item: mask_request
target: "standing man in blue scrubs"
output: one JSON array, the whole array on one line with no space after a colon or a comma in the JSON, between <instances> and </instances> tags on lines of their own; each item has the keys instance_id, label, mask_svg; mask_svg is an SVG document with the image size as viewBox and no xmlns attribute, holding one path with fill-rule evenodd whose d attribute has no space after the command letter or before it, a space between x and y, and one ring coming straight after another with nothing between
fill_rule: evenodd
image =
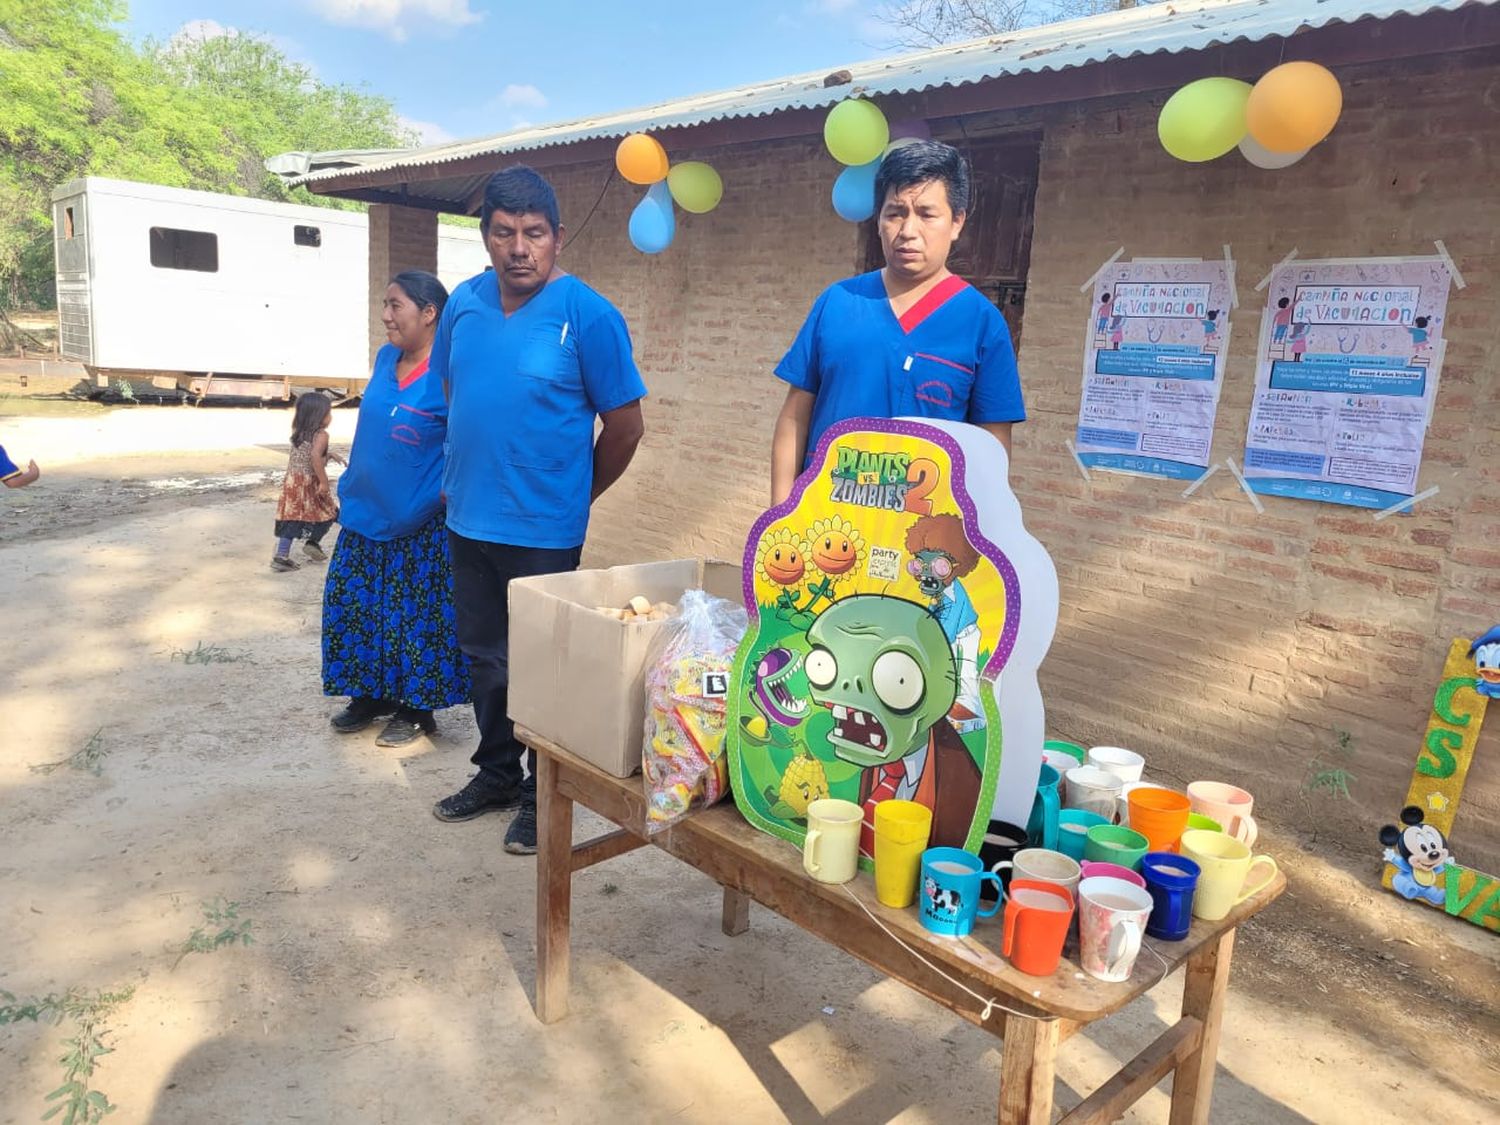
<instances>
[{"instance_id":1,"label":"standing man in blue scrubs","mask_svg":"<svg viewBox=\"0 0 1500 1125\"><path fill-rule=\"evenodd\" d=\"M577 569L592 503L624 473L644 432L640 401L646 394L623 317L607 300L556 265L563 234L555 193L546 179L530 168L515 166L493 175L485 189L480 230L494 268L456 287L442 313L431 352L430 370L445 382L450 398L447 457L444 475L458 641L470 665L480 744L472 758L479 771L461 791L435 804L434 815L448 822L520 806L504 840L507 852L529 854L536 850L534 752L522 771L522 750L507 714L508 664L508 584L511 579Z\"/></svg>"},{"instance_id":2,"label":"standing man in blue scrubs","mask_svg":"<svg viewBox=\"0 0 1500 1125\"><path fill-rule=\"evenodd\" d=\"M895 149L885 158L877 174L878 226L887 266L834 284L818 297L792 345L774 372L790 386L775 426L772 456L772 505L784 502L827 428L849 418L915 416L970 422L991 431L1009 451L1012 424L1026 419L1013 346L1004 317L986 297L947 269L947 258L969 215L969 173L965 160L955 148L936 141L918 141Z\"/></svg>"}]
</instances>

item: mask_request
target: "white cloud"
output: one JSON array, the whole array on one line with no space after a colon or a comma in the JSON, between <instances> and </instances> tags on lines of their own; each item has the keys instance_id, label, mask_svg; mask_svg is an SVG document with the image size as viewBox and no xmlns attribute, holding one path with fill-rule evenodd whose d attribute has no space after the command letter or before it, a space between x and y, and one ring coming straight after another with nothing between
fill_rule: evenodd
<instances>
[{"instance_id":1,"label":"white cloud","mask_svg":"<svg viewBox=\"0 0 1500 1125\"><path fill-rule=\"evenodd\" d=\"M240 34L237 29L223 25L212 19L198 19L185 22L173 33L168 42L169 48L188 44L203 42L222 37L234 37Z\"/></svg>"},{"instance_id":2,"label":"white cloud","mask_svg":"<svg viewBox=\"0 0 1500 1125\"><path fill-rule=\"evenodd\" d=\"M403 128L413 130L418 134L420 144L424 146L445 144L457 139L439 124L414 119L398 114L399 123Z\"/></svg>"},{"instance_id":3,"label":"white cloud","mask_svg":"<svg viewBox=\"0 0 1500 1125\"><path fill-rule=\"evenodd\" d=\"M397 42L406 41L411 31L426 25L436 25L442 28L457 28L480 22L482 15L471 10L468 0L309 0L311 7L329 22L341 25L367 28L381 32Z\"/></svg>"},{"instance_id":4,"label":"white cloud","mask_svg":"<svg viewBox=\"0 0 1500 1125\"><path fill-rule=\"evenodd\" d=\"M541 109L546 107L549 101L539 88L530 84L508 84L499 95L498 104L506 108L517 109Z\"/></svg>"}]
</instances>

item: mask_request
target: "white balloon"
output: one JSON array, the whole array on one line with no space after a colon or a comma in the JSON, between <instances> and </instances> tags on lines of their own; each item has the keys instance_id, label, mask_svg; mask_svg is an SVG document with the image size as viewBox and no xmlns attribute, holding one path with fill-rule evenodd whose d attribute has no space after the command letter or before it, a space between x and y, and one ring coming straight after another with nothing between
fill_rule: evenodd
<instances>
[{"instance_id":1,"label":"white balloon","mask_svg":"<svg viewBox=\"0 0 1500 1125\"><path fill-rule=\"evenodd\" d=\"M1241 153L1248 162L1259 168L1271 170L1289 167L1302 159L1311 149L1285 153L1269 150L1259 143L1251 136L1247 134L1240 142L1238 146Z\"/></svg>"}]
</instances>

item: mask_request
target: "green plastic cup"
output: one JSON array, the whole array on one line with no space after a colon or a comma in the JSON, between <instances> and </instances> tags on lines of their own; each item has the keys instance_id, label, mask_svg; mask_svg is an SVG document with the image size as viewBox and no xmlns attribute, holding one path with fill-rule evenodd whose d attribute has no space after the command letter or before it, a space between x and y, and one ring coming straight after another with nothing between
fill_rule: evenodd
<instances>
[{"instance_id":1,"label":"green plastic cup","mask_svg":"<svg viewBox=\"0 0 1500 1125\"><path fill-rule=\"evenodd\" d=\"M1141 860L1151 847L1146 836L1125 826L1115 825L1096 825L1088 830L1085 848L1085 859L1089 861L1114 863L1132 870L1138 870Z\"/></svg>"}]
</instances>

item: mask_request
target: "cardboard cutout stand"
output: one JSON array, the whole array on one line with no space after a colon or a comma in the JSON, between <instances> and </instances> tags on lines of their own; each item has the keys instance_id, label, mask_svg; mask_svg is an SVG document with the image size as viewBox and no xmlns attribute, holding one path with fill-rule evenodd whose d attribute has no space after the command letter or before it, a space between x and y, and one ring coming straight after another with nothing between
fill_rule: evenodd
<instances>
[{"instance_id":1,"label":"cardboard cutout stand","mask_svg":"<svg viewBox=\"0 0 1500 1125\"><path fill-rule=\"evenodd\" d=\"M828 430L788 501L759 518L746 544L743 595L751 623L734 664L728 718L730 771L737 804L751 824L801 845L808 803L823 796L843 797L866 808L860 864L871 867L873 805L884 798L914 799L935 811L931 843L978 850L990 818L1026 824L1041 766L1045 721L1036 672L1055 631L1058 602L1056 572L1043 547L1024 530L1002 444L977 426L927 420L856 419Z\"/></svg>"}]
</instances>

